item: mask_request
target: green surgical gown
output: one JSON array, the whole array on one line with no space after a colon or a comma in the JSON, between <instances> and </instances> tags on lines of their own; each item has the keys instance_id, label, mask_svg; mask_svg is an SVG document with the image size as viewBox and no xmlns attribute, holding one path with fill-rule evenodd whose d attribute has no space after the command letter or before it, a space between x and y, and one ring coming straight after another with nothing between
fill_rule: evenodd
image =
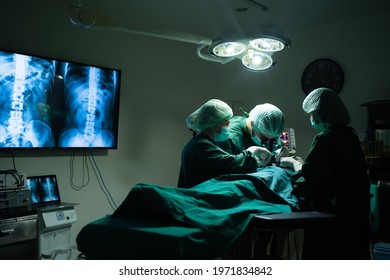
<instances>
[{"instance_id":1,"label":"green surgical gown","mask_svg":"<svg viewBox=\"0 0 390 280\"><path fill-rule=\"evenodd\" d=\"M221 142L216 142L219 147L228 152L233 154L237 154L246 149L252 146L256 146L257 144L253 142L251 134L247 131L246 124L246 117L242 116L236 116L231 118L229 126L230 129L229 138L227 141ZM277 138L273 141L270 142L274 145L268 145L269 143L265 143L264 147L268 149L272 153L273 153L280 148L282 144L280 138Z\"/></svg>"},{"instance_id":2,"label":"green surgical gown","mask_svg":"<svg viewBox=\"0 0 390 280\"><path fill-rule=\"evenodd\" d=\"M216 142L218 146L228 152L233 154L237 154L251 146L255 146L256 145L253 141L249 132L246 131L246 117L242 116L236 116L231 118L229 126L230 129L229 138L227 141L221 142Z\"/></svg>"},{"instance_id":3,"label":"green surgical gown","mask_svg":"<svg viewBox=\"0 0 390 280\"><path fill-rule=\"evenodd\" d=\"M235 154L228 153L216 145L215 141L209 137L203 134L199 134L191 139L185 146L182 151L181 160L181 164L178 183L178 187L189 188L213 178L221 175L228 174L250 173L256 171L257 167L257 163L255 157L249 151L245 151Z\"/></svg>"}]
</instances>

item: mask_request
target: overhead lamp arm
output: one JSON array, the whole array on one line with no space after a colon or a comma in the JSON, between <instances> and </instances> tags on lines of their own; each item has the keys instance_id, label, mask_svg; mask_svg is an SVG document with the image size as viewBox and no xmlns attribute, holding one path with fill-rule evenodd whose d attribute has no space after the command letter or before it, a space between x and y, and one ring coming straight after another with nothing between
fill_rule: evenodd
<instances>
[{"instance_id":1,"label":"overhead lamp arm","mask_svg":"<svg viewBox=\"0 0 390 280\"><path fill-rule=\"evenodd\" d=\"M142 35L159 38L195 44L212 45L213 39L190 33L168 30L162 30L146 28L133 24L127 22L112 16L77 6L69 6L69 16L71 23L81 28L92 29L103 29L127 32Z\"/></svg>"},{"instance_id":2,"label":"overhead lamp arm","mask_svg":"<svg viewBox=\"0 0 390 280\"><path fill-rule=\"evenodd\" d=\"M196 53L202 59L223 64L230 62L237 58L241 59L245 67L251 70L258 71L264 71L271 68L275 65L271 57L272 53L267 54L260 51L254 53L252 49L246 50L246 55L238 54L230 56L224 56L213 53L212 48L215 44L222 43L222 39L213 39L195 34L185 32L168 30L162 30L146 28L128 22L117 17L93 10L81 7L81 4L69 4L69 18L72 24L81 28L88 29L100 29L127 32L147 36L171 40L195 44L197 45ZM279 36L273 36L270 34L263 34L262 37L266 37L280 41L284 44L285 47L289 47L292 43L286 38L279 38ZM261 7L266 11L269 8L254 0L247 0ZM250 40L246 38L245 41Z\"/></svg>"}]
</instances>

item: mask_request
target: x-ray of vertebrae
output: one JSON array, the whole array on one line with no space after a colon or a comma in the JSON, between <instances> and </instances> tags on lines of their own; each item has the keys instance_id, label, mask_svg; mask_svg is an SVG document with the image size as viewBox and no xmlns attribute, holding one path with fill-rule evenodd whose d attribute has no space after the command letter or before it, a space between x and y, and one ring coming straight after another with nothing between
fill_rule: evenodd
<instances>
[{"instance_id":1,"label":"x-ray of vertebrae","mask_svg":"<svg viewBox=\"0 0 390 280\"><path fill-rule=\"evenodd\" d=\"M113 126L112 111L114 107L115 99L115 72L105 72L98 68L94 67L86 67L78 65L66 64L64 68L64 77L66 106L68 111L65 130L61 135L59 141L59 146L64 147L72 146L83 147L98 147L113 146L115 139L109 128Z\"/></svg>"},{"instance_id":2,"label":"x-ray of vertebrae","mask_svg":"<svg viewBox=\"0 0 390 280\"><path fill-rule=\"evenodd\" d=\"M0 53L0 88L1 92L0 99L0 146L5 147L53 147L55 144L53 136L51 132L50 121L46 114L47 98L54 78L55 70L55 62L48 60L21 55Z\"/></svg>"},{"instance_id":3,"label":"x-ray of vertebrae","mask_svg":"<svg viewBox=\"0 0 390 280\"><path fill-rule=\"evenodd\" d=\"M0 147L19 147L23 148L46 147L77 148L89 147L100 148L116 146L118 112L119 72L115 70L24 55L0 51Z\"/></svg>"}]
</instances>

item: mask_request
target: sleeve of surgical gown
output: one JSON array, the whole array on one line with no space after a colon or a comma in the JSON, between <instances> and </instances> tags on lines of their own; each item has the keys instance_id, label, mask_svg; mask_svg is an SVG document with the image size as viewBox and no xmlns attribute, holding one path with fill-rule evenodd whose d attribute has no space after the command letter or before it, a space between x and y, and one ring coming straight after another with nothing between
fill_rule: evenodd
<instances>
[{"instance_id":1,"label":"sleeve of surgical gown","mask_svg":"<svg viewBox=\"0 0 390 280\"><path fill-rule=\"evenodd\" d=\"M257 168L257 162L254 156L248 151L243 151L240 153L235 155L226 152L217 146L215 145L211 145L206 142L200 142L197 146L197 151L196 156L198 160L197 161L204 164L203 168L213 169L219 174L242 173L254 172Z\"/></svg>"}]
</instances>

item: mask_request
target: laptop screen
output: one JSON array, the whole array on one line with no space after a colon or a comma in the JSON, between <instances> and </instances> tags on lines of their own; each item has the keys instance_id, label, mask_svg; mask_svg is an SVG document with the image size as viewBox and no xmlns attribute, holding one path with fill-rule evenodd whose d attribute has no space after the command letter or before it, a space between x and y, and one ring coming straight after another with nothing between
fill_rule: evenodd
<instances>
[{"instance_id":1,"label":"laptop screen","mask_svg":"<svg viewBox=\"0 0 390 280\"><path fill-rule=\"evenodd\" d=\"M61 203L58 185L56 175L44 175L40 176L28 176L26 182L26 187L31 191L32 201L32 205L36 207L59 204Z\"/></svg>"}]
</instances>

